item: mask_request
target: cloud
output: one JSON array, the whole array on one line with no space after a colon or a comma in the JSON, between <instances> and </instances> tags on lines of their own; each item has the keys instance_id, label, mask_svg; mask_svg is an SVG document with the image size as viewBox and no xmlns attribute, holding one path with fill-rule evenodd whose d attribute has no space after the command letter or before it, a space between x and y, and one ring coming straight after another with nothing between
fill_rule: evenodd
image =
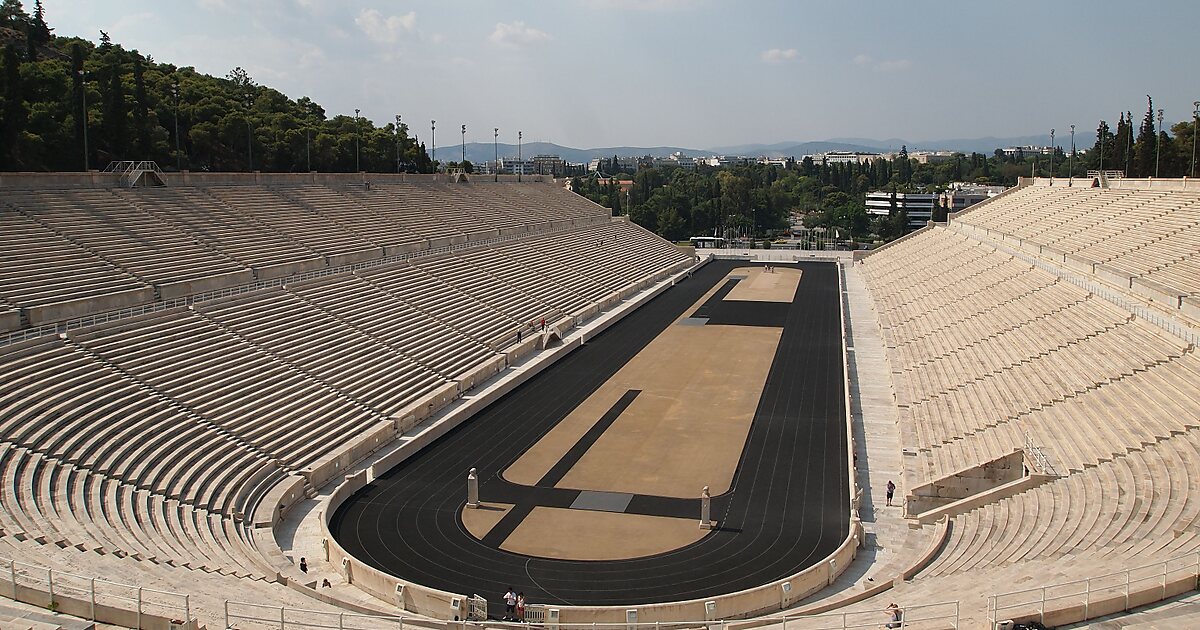
<instances>
[{"instance_id":1,"label":"cloud","mask_svg":"<svg viewBox=\"0 0 1200 630\"><path fill-rule=\"evenodd\" d=\"M911 68L912 64L909 59L894 59L884 60L876 62L870 55L860 54L853 57L852 62L856 65L862 67L870 67L874 72L886 73L902 71Z\"/></svg>"},{"instance_id":2,"label":"cloud","mask_svg":"<svg viewBox=\"0 0 1200 630\"><path fill-rule=\"evenodd\" d=\"M782 49L778 48L772 48L761 53L761 58L763 62L775 64L791 61L796 61L800 59L798 52L795 48Z\"/></svg>"},{"instance_id":3,"label":"cloud","mask_svg":"<svg viewBox=\"0 0 1200 630\"><path fill-rule=\"evenodd\" d=\"M371 41L382 44L389 44L397 42L401 34L410 33L416 28L416 15L414 11L399 16L395 15L385 16L379 11L375 9L363 9L355 19L355 23Z\"/></svg>"},{"instance_id":4,"label":"cloud","mask_svg":"<svg viewBox=\"0 0 1200 630\"><path fill-rule=\"evenodd\" d=\"M501 22L496 24L495 29L488 38L492 43L509 48L519 48L533 45L552 39L549 35L543 31L526 25L522 20L508 23Z\"/></svg>"}]
</instances>

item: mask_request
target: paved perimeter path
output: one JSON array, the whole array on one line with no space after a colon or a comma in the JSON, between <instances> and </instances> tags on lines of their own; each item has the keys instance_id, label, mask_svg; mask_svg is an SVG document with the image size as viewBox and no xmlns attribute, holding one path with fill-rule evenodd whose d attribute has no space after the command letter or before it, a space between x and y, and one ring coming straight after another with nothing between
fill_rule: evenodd
<instances>
[{"instance_id":1,"label":"paved perimeter path","mask_svg":"<svg viewBox=\"0 0 1200 630\"><path fill-rule=\"evenodd\" d=\"M522 591L531 603L602 605L648 603L705 597L760 585L786 577L821 560L839 546L849 525L838 291L836 267L828 263L801 263L803 278L792 304L781 312L784 329L731 490L713 499L713 514L722 528L683 548L649 557L607 561L552 560L500 550L500 532L478 541L465 528L458 513L465 502L465 476L470 467L478 468L482 501L513 504L512 513L544 507L571 507L580 491L552 487L554 478L530 487L507 483L500 474L728 273L739 263L719 260L657 298L365 488L335 513L330 529L343 547L366 563L424 586L488 597L494 615L503 610L500 596L510 586ZM699 518L699 500L632 494L624 513ZM730 325L740 323L736 307L727 302L711 305L708 315ZM760 306L746 310L747 325L774 318ZM556 477L569 467L566 462L547 477Z\"/></svg>"}]
</instances>

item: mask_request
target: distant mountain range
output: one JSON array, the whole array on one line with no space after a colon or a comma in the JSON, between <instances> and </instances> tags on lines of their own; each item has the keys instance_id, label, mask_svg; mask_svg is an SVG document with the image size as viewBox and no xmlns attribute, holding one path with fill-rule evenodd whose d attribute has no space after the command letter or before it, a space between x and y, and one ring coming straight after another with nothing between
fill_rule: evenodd
<instances>
[{"instance_id":1,"label":"distant mountain range","mask_svg":"<svg viewBox=\"0 0 1200 630\"><path fill-rule=\"evenodd\" d=\"M967 153L976 152L991 155L996 149L1010 146L1049 145L1049 134L1037 136L1000 137L914 141L897 138L882 140L863 138L832 138L824 141L790 142L720 146L703 149L669 146L642 147L624 146L579 149L546 142L525 142L520 148L521 155L526 158L544 154L557 155L568 162L576 163L587 162L595 158L610 158L614 156L650 156L663 157L679 151L685 156L734 155L800 158L805 155L833 151L883 152L900 150L903 145L910 151L932 150L947 150ZM517 157L518 145L470 142L465 145L467 160L474 162L489 161L497 154L501 157ZM436 157L443 162L461 160L463 145L451 145L436 148ZM1095 132L1076 132L1075 142L1078 149L1090 148L1095 142ZM1070 150L1069 133L1056 135L1055 142L1066 151Z\"/></svg>"}]
</instances>

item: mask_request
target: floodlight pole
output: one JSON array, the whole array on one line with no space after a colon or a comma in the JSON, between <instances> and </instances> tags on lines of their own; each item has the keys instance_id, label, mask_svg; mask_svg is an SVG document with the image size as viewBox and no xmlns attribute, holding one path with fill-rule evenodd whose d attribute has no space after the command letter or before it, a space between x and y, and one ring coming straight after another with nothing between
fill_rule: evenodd
<instances>
[{"instance_id":1,"label":"floodlight pole","mask_svg":"<svg viewBox=\"0 0 1200 630\"><path fill-rule=\"evenodd\" d=\"M432 151L431 160L435 174L437 172L436 149L436 120L431 120L431 147Z\"/></svg>"},{"instance_id":2,"label":"floodlight pole","mask_svg":"<svg viewBox=\"0 0 1200 630\"><path fill-rule=\"evenodd\" d=\"M1074 139L1075 129L1075 124L1070 125L1071 148L1071 152L1069 164L1069 186L1073 185L1073 164L1075 156L1075 143Z\"/></svg>"},{"instance_id":3,"label":"floodlight pole","mask_svg":"<svg viewBox=\"0 0 1200 630\"><path fill-rule=\"evenodd\" d=\"M252 163L252 131L250 117L251 98L248 92L245 96L246 116L248 144L248 172L253 172Z\"/></svg>"},{"instance_id":4,"label":"floodlight pole","mask_svg":"<svg viewBox=\"0 0 1200 630\"><path fill-rule=\"evenodd\" d=\"M518 135L518 162L517 166L518 170L518 181L521 182L521 176L523 172L522 143L523 132L519 130Z\"/></svg>"},{"instance_id":5,"label":"floodlight pole","mask_svg":"<svg viewBox=\"0 0 1200 630\"><path fill-rule=\"evenodd\" d=\"M493 163L494 177L494 181L498 181L498 128L494 128L494 159Z\"/></svg>"},{"instance_id":6,"label":"floodlight pole","mask_svg":"<svg viewBox=\"0 0 1200 630\"><path fill-rule=\"evenodd\" d=\"M465 157L465 139L466 125L462 123L461 127L462 149L462 155L460 163L460 167L465 173L465 166L466 162Z\"/></svg>"},{"instance_id":7,"label":"floodlight pole","mask_svg":"<svg viewBox=\"0 0 1200 630\"><path fill-rule=\"evenodd\" d=\"M1196 162L1197 130L1200 126L1200 101L1194 101L1194 115L1193 138L1193 146L1191 172L1191 177L1195 178Z\"/></svg>"},{"instance_id":8,"label":"floodlight pole","mask_svg":"<svg viewBox=\"0 0 1200 630\"><path fill-rule=\"evenodd\" d=\"M171 91L174 101L174 123L175 149L177 165L177 172L182 172L181 159L180 144L178 120L179 106L179 84L176 78L171 87Z\"/></svg>"},{"instance_id":9,"label":"floodlight pole","mask_svg":"<svg viewBox=\"0 0 1200 630\"><path fill-rule=\"evenodd\" d=\"M401 115L395 115L396 129L396 171L399 175L401 168L400 154L401 142Z\"/></svg>"},{"instance_id":10,"label":"floodlight pole","mask_svg":"<svg viewBox=\"0 0 1200 630\"><path fill-rule=\"evenodd\" d=\"M1155 178L1159 177L1159 161L1161 150L1161 132L1164 115L1164 110L1160 107L1157 111L1158 128L1155 133L1156 147Z\"/></svg>"},{"instance_id":11,"label":"floodlight pole","mask_svg":"<svg viewBox=\"0 0 1200 630\"><path fill-rule=\"evenodd\" d=\"M1051 141L1051 145L1050 164L1049 171L1050 185L1053 186L1054 168L1054 160L1056 151L1055 140L1055 130L1053 127L1050 131Z\"/></svg>"},{"instance_id":12,"label":"floodlight pole","mask_svg":"<svg viewBox=\"0 0 1200 630\"><path fill-rule=\"evenodd\" d=\"M82 122L83 124L83 146L84 168L86 174L89 170L88 130L88 122L89 118L86 97L86 86L87 72L81 69L77 71L81 79L81 91L83 114Z\"/></svg>"},{"instance_id":13,"label":"floodlight pole","mask_svg":"<svg viewBox=\"0 0 1200 630\"><path fill-rule=\"evenodd\" d=\"M355 154L356 158L356 167L355 172L357 173L361 172L360 163L360 130L359 119L360 109L356 108L355 113L356 143L355 142L356 152Z\"/></svg>"}]
</instances>

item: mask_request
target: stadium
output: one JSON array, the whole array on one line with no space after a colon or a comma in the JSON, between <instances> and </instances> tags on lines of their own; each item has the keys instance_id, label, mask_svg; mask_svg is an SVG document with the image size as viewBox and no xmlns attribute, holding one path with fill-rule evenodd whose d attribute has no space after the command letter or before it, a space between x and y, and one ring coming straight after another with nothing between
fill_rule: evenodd
<instances>
[{"instance_id":1,"label":"stadium","mask_svg":"<svg viewBox=\"0 0 1200 630\"><path fill-rule=\"evenodd\" d=\"M107 173L0 174L0 374L0 519L0 611L23 627L450 628L501 625L507 588L527 594L526 622L545 627L880 627L897 604L905 628L1004 627L1014 621L1066 625L1131 610L1195 590L1200 569L1200 361L1200 189L1189 179L1034 179L868 253L748 251L697 256L564 189L556 179L454 175L161 173L147 164ZM43 619L15 608L32 604L78 620ZM1169 609L1179 628L1200 618Z\"/></svg>"}]
</instances>

